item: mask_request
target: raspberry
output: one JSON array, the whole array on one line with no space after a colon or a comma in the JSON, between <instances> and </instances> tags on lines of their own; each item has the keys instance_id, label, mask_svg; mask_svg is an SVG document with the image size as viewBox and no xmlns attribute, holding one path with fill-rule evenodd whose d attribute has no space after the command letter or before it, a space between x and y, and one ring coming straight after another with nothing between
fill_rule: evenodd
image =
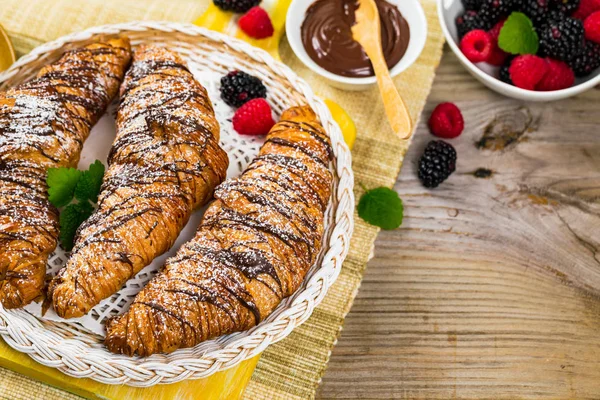
<instances>
[{"instance_id":1,"label":"raspberry","mask_svg":"<svg viewBox=\"0 0 600 400\"><path fill-rule=\"evenodd\" d=\"M460 42L460 48L463 53L471 62L476 63L486 61L489 57L491 53L493 45L489 34L483 30L475 30L466 34Z\"/></svg>"},{"instance_id":2,"label":"raspberry","mask_svg":"<svg viewBox=\"0 0 600 400\"><path fill-rule=\"evenodd\" d=\"M543 59L534 55L522 55L516 57L512 62L509 68L510 77L514 85L523 89L534 90L536 86L544 77L548 69L548 63Z\"/></svg>"},{"instance_id":3,"label":"raspberry","mask_svg":"<svg viewBox=\"0 0 600 400\"><path fill-rule=\"evenodd\" d=\"M261 0L213 0L214 4L219 8L224 11L232 11L238 13L244 13L253 7L258 5Z\"/></svg>"},{"instance_id":4,"label":"raspberry","mask_svg":"<svg viewBox=\"0 0 600 400\"><path fill-rule=\"evenodd\" d=\"M586 18L584 24L585 37L589 40L596 43L600 43L600 11L596 11Z\"/></svg>"},{"instance_id":5,"label":"raspberry","mask_svg":"<svg viewBox=\"0 0 600 400\"><path fill-rule=\"evenodd\" d=\"M270 106L265 99L257 98L249 101L239 108L234 115L232 120L234 129L239 133L243 135L266 135L275 123L272 117L272 114Z\"/></svg>"},{"instance_id":6,"label":"raspberry","mask_svg":"<svg viewBox=\"0 0 600 400\"><path fill-rule=\"evenodd\" d=\"M540 50L541 54L563 61L569 61L580 54L584 45L584 33L583 22L572 18L564 17L550 20L546 26L540 32Z\"/></svg>"},{"instance_id":7,"label":"raspberry","mask_svg":"<svg viewBox=\"0 0 600 400\"><path fill-rule=\"evenodd\" d=\"M466 11L465 13L457 17L455 21L459 37L460 38L464 37L468 32L478 29L486 30L490 28L491 24L486 23L481 19L476 11Z\"/></svg>"},{"instance_id":8,"label":"raspberry","mask_svg":"<svg viewBox=\"0 0 600 400\"><path fill-rule=\"evenodd\" d=\"M572 16L572 17L577 19L584 20L590 15L594 12L600 10L600 0L581 0L579 6Z\"/></svg>"},{"instance_id":9,"label":"raspberry","mask_svg":"<svg viewBox=\"0 0 600 400\"><path fill-rule=\"evenodd\" d=\"M225 76L221 78L221 88L220 86L221 97L225 102L227 104L233 107L239 107L248 101L255 98L265 98L268 91L260 79L241 71L234 70L230 72Z\"/></svg>"},{"instance_id":10,"label":"raspberry","mask_svg":"<svg viewBox=\"0 0 600 400\"><path fill-rule=\"evenodd\" d=\"M444 181L455 171L457 155L455 150L452 145L440 140L429 141L419 161L418 177L424 186L430 188L434 188Z\"/></svg>"},{"instance_id":11,"label":"raspberry","mask_svg":"<svg viewBox=\"0 0 600 400\"><path fill-rule=\"evenodd\" d=\"M492 41L492 48L491 53L487 60L488 63L495 66L502 66L508 57L510 55L498 47L498 38L501 30L506 20L505 19L500 21L488 32Z\"/></svg>"},{"instance_id":12,"label":"raspberry","mask_svg":"<svg viewBox=\"0 0 600 400\"><path fill-rule=\"evenodd\" d=\"M266 38L272 36L274 32L274 29L270 18L267 12L260 7L257 6L252 8L238 20L239 27L249 36L253 38L260 39Z\"/></svg>"},{"instance_id":13,"label":"raspberry","mask_svg":"<svg viewBox=\"0 0 600 400\"><path fill-rule=\"evenodd\" d=\"M546 58L546 62L548 66L548 70L540 82L536 85L535 89L541 91L551 91L564 89L570 87L574 84L575 78L573 70L564 62L556 60L550 58Z\"/></svg>"},{"instance_id":14,"label":"raspberry","mask_svg":"<svg viewBox=\"0 0 600 400\"><path fill-rule=\"evenodd\" d=\"M588 75L598 68L600 68L600 45L594 42L588 41L585 45L583 52L572 60L569 63L574 72L576 76L583 77Z\"/></svg>"},{"instance_id":15,"label":"raspberry","mask_svg":"<svg viewBox=\"0 0 600 400\"><path fill-rule=\"evenodd\" d=\"M454 138L460 135L464 128L464 121L460 110L454 103L441 103L435 108L430 117L429 122L429 126L432 133L436 136L443 138Z\"/></svg>"}]
</instances>

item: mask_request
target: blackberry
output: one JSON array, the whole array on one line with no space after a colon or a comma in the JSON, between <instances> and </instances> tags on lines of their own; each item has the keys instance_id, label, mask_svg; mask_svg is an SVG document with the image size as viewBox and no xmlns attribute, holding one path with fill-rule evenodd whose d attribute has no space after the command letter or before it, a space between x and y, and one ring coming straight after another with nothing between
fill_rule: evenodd
<instances>
[{"instance_id":1,"label":"blackberry","mask_svg":"<svg viewBox=\"0 0 600 400\"><path fill-rule=\"evenodd\" d=\"M441 140L433 140L428 143L419 161L418 177L424 186L430 188L435 188L446 179L455 171L457 155L453 146Z\"/></svg>"},{"instance_id":2,"label":"blackberry","mask_svg":"<svg viewBox=\"0 0 600 400\"><path fill-rule=\"evenodd\" d=\"M549 14L551 10L550 0L524 0L518 7L519 10L528 16L536 27L542 27L546 22Z\"/></svg>"},{"instance_id":3,"label":"blackberry","mask_svg":"<svg viewBox=\"0 0 600 400\"><path fill-rule=\"evenodd\" d=\"M221 98L229 105L233 107L240 107L248 101L255 98L265 98L268 91L260 79L241 71L236 70L228 73L227 75L221 78L221 85L220 89L221 93Z\"/></svg>"},{"instance_id":4,"label":"blackberry","mask_svg":"<svg viewBox=\"0 0 600 400\"><path fill-rule=\"evenodd\" d=\"M551 0L553 4L553 8L565 15L569 16L574 13L579 6L580 2L580 0Z\"/></svg>"},{"instance_id":5,"label":"blackberry","mask_svg":"<svg viewBox=\"0 0 600 400\"><path fill-rule=\"evenodd\" d=\"M469 32L473 30L480 29L487 31L487 30L491 29L491 25L483 21L479 16L477 12L473 11L467 11L461 15L456 18L456 25L459 38L461 38Z\"/></svg>"},{"instance_id":6,"label":"blackberry","mask_svg":"<svg viewBox=\"0 0 600 400\"><path fill-rule=\"evenodd\" d=\"M585 45L584 50L581 54L576 57L569 63L574 72L577 77L583 77L588 75L598 68L600 68L600 45L590 41L587 41Z\"/></svg>"},{"instance_id":7,"label":"blackberry","mask_svg":"<svg viewBox=\"0 0 600 400\"><path fill-rule=\"evenodd\" d=\"M480 9L482 4L484 0L462 0L463 5L466 10L477 11Z\"/></svg>"},{"instance_id":8,"label":"blackberry","mask_svg":"<svg viewBox=\"0 0 600 400\"><path fill-rule=\"evenodd\" d=\"M213 0L214 4L219 8L224 11L231 11L237 13L245 13L251 8L258 5L261 0Z\"/></svg>"},{"instance_id":9,"label":"blackberry","mask_svg":"<svg viewBox=\"0 0 600 400\"><path fill-rule=\"evenodd\" d=\"M583 21L567 17L557 18L549 20L547 24L539 30L540 44L540 50L541 54L567 62L575 58L581 53L584 46L584 34Z\"/></svg>"},{"instance_id":10,"label":"blackberry","mask_svg":"<svg viewBox=\"0 0 600 400\"><path fill-rule=\"evenodd\" d=\"M511 57L500 67L499 72L499 79L503 82L512 85L514 85L510 76L509 69L513 59L513 57Z\"/></svg>"},{"instance_id":11,"label":"blackberry","mask_svg":"<svg viewBox=\"0 0 600 400\"><path fill-rule=\"evenodd\" d=\"M484 0L484 1L479 12L480 17L485 23L489 24L490 28L502 19L508 16L511 12L513 8L512 0Z\"/></svg>"}]
</instances>

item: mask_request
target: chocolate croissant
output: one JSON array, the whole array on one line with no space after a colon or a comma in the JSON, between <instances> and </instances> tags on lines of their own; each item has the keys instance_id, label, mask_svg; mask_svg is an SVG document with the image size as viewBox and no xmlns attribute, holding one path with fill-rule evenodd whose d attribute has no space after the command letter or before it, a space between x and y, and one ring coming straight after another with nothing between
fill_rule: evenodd
<instances>
[{"instance_id":1,"label":"chocolate croissant","mask_svg":"<svg viewBox=\"0 0 600 400\"><path fill-rule=\"evenodd\" d=\"M272 128L258 156L239 178L230 180L219 186L215 192L216 199L207 210L194 238L183 246L174 257L168 260L164 268L137 296L127 313L107 321L106 345L111 352L144 356L193 346L205 340L226 334L251 328L267 317L283 299L297 290L309 268L314 264L321 247L324 228L324 214L330 198L332 178L329 168L331 149L329 139L309 107L295 107L284 112L279 123Z\"/></svg>"},{"instance_id":2,"label":"chocolate croissant","mask_svg":"<svg viewBox=\"0 0 600 400\"><path fill-rule=\"evenodd\" d=\"M0 302L7 308L15 308L25 305L41 294L45 281L47 257L56 247L59 233L58 211L48 202L46 180L47 168L64 167L76 167L83 144L92 127L103 114L112 99L116 94L130 60L130 41L124 37L96 42L67 52L57 61L41 69L36 79L0 93Z\"/></svg>"},{"instance_id":3,"label":"chocolate croissant","mask_svg":"<svg viewBox=\"0 0 600 400\"><path fill-rule=\"evenodd\" d=\"M121 89L121 102L117 116L117 135L108 158L109 167L105 175L97 210L79 229L70 258L65 266L50 283L49 292L55 310L60 317L68 318L82 316L102 300L117 292L126 282L155 258L170 248L187 222L193 210L212 198L214 188L225 179L228 165L228 156L219 146L219 126L206 90L193 77L178 54L159 47L140 47L135 51L132 66L127 73Z\"/></svg>"}]
</instances>

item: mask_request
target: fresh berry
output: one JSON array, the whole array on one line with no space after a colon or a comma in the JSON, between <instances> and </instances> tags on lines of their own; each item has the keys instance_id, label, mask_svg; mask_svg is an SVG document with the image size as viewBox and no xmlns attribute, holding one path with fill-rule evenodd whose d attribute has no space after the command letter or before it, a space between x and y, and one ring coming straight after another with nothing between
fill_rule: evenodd
<instances>
[{"instance_id":1,"label":"fresh berry","mask_svg":"<svg viewBox=\"0 0 600 400\"><path fill-rule=\"evenodd\" d=\"M465 35L460 42L460 48L464 55L473 63L483 62L487 60L491 53L493 45L489 34L483 30L473 30Z\"/></svg>"},{"instance_id":2,"label":"fresh berry","mask_svg":"<svg viewBox=\"0 0 600 400\"><path fill-rule=\"evenodd\" d=\"M511 64L512 60L513 59L507 59L507 61L500 67L499 72L499 79L503 82L512 85L514 85L510 77L509 68Z\"/></svg>"},{"instance_id":3,"label":"fresh berry","mask_svg":"<svg viewBox=\"0 0 600 400\"><path fill-rule=\"evenodd\" d=\"M515 86L525 89L531 90L535 90L536 85L543 79L548 69L547 61L535 55L522 55L516 57L512 62L509 69L510 78Z\"/></svg>"},{"instance_id":4,"label":"fresh berry","mask_svg":"<svg viewBox=\"0 0 600 400\"><path fill-rule=\"evenodd\" d=\"M261 0L213 0L214 4L219 8L224 11L231 11L237 13L245 13L253 7L259 4Z\"/></svg>"},{"instance_id":5,"label":"fresh berry","mask_svg":"<svg viewBox=\"0 0 600 400\"><path fill-rule=\"evenodd\" d=\"M259 6L252 8L238 20L239 27L250 37L258 39L262 39L273 36L274 30L270 17L267 12Z\"/></svg>"},{"instance_id":6,"label":"fresh berry","mask_svg":"<svg viewBox=\"0 0 600 400\"><path fill-rule=\"evenodd\" d=\"M500 49L498 45L498 38L501 30L506 20L504 19L494 25L494 27L488 31L489 34L492 41L492 48L491 53L487 60L488 63L495 66L502 66L509 56L509 54Z\"/></svg>"},{"instance_id":7,"label":"fresh berry","mask_svg":"<svg viewBox=\"0 0 600 400\"><path fill-rule=\"evenodd\" d=\"M583 49L584 41L584 30L582 21L576 19L565 17L567 18L557 18L549 21L540 32L540 50L543 55L563 61L568 61L579 55Z\"/></svg>"},{"instance_id":8,"label":"fresh berry","mask_svg":"<svg viewBox=\"0 0 600 400\"><path fill-rule=\"evenodd\" d=\"M596 43L600 43L600 11L596 11L589 16L585 19L584 24L585 38L591 41Z\"/></svg>"},{"instance_id":9,"label":"fresh berry","mask_svg":"<svg viewBox=\"0 0 600 400\"><path fill-rule=\"evenodd\" d=\"M418 177L424 186L430 188L434 188L444 181L455 171L456 167L457 154L452 145L440 140L435 140L428 143L422 156L419 161Z\"/></svg>"},{"instance_id":10,"label":"fresh berry","mask_svg":"<svg viewBox=\"0 0 600 400\"><path fill-rule=\"evenodd\" d=\"M266 135L275 123L272 117L272 112L270 106L265 99L257 98L249 101L239 108L234 115L232 120L234 129L239 133L243 135Z\"/></svg>"},{"instance_id":11,"label":"fresh berry","mask_svg":"<svg viewBox=\"0 0 600 400\"><path fill-rule=\"evenodd\" d=\"M579 6L575 12L573 13L572 17L583 20L596 11L600 11L600 0L581 0Z\"/></svg>"},{"instance_id":12,"label":"fresh berry","mask_svg":"<svg viewBox=\"0 0 600 400\"><path fill-rule=\"evenodd\" d=\"M535 89L539 91L551 91L564 89L570 87L574 84L575 78L573 70L564 62L548 58L546 60L548 66L548 70L540 82L536 85Z\"/></svg>"},{"instance_id":13,"label":"fresh berry","mask_svg":"<svg viewBox=\"0 0 600 400\"><path fill-rule=\"evenodd\" d=\"M236 70L230 72L225 76L221 78L221 88L220 86L221 97L225 102L227 104L233 107L239 107L248 101L255 98L266 98L267 89L259 78L253 76L241 71Z\"/></svg>"},{"instance_id":14,"label":"fresh berry","mask_svg":"<svg viewBox=\"0 0 600 400\"><path fill-rule=\"evenodd\" d=\"M543 26L547 20L551 9L550 2L552 0L524 0L521 6L519 6L519 10L528 16L531 20L535 27L539 27Z\"/></svg>"},{"instance_id":15,"label":"fresh berry","mask_svg":"<svg viewBox=\"0 0 600 400\"><path fill-rule=\"evenodd\" d=\"M470 10L477 11L481 8L483 1L484 0L462 0L463 5L466 10Z\"/></svg>"},{"instance_id":16,"label":"fresh berry","mask_svg":"<svg viewBox=\"0 0 600 400\"><path fill-rule=\"evenodd\" d=\"M462 114L459 108L454 103L441 103L435 108L430 117L429 122L429 127L431 131L435 136L443 138L454 138L460 135L464 128L464 122Z\"/></svg>"},{"instance_id":17,"label":"fresh berry","mask_svg":"<svg viewBox=\"0 0 600 400\"><path fill-rule=\"evenodd\" d=\"M468 32L479 29L484 30L490 30L491 24L485 22L481 19L476 11L467 11L461 15L456 18L456 24L459 37L460 38L464 37Z\"/></svg>"},{"instance_id":18,"label":"fresh berry","mask_svg":"<svg viewBox=\"0 0 600 400\"><path fill-rule=\"evenodd\" d=\"M500 20L508 16L512 10L511 0L484 0L480 10L479 11L479 15L482 20L492 26Z\"/></svg>"},{"instance_id":19,"label":"fresh berry","mask_svg":"<svg viewBox=\"0 0 600 400\"><path fill-rule=\"evenodd\" d=\"M598 68L600 68L600 44L595 43L587 40L583 52L572 60L569 63L574 72L577 77L583 77L588 75Z\"/></svg>"},{"instance_id":20,"label":"fresh berry","mask_svg":"<svg viewBox=\"0 0 600 400\"><path fill-rule=\"evenodd\" d=\"M553 2L553 8L565 15L567 16L571 16L578 8L580 3L580 0L552 0Z\"/></svg>"}]
</instances>

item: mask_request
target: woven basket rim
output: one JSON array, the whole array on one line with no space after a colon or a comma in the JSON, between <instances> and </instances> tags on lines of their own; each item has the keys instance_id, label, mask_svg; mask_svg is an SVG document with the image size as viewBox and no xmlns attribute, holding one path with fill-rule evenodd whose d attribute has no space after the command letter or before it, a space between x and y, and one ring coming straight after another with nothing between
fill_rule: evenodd
<instances>
[{"instance_id":1,"label":"woven basket rim","mask_svg":"<svg viewBox=\"0 0 600 400\"><path fill-rule=\"evenodd\" d=\"M148 358L130 357L109 353L105 348L74 338L65 339L38 319L24 310L5 310L0 305L0 334L9 346L28 355L42 364L53 367L70 376L88 378L107 384L123 384L140 387L174 383L186 379L199 379L229 368L262 352L268 346L285 338L296 327L306 321L339 275L343 261L348 252L350 239L353 231L353 218L355 201L353 193L354 180L351 165L351 155L338 126L334 121L325 103L314 95L309 85L288 67L272 58L268 53L236 38L190 24L158 21L137 21L126 23L99 26L67 35L39 46L20 59L6 71L0 74L0 84L23 73L26 68L47 54L56 51L73 42L81 42L103 34L113 35L127 32L170 33L203 38L226 45L231 49L269 67L277 77L286 81L303 96L319 117L331 140L334 152L334 196L333 223L327 247L321 250L324 254L322 264L298 292L294 300L271 321L265 321L249 331L229 335L228 344L200 355L194 354L192 349L181 349L167 356L168 360Z\"/></svg>"}]
</instances>

